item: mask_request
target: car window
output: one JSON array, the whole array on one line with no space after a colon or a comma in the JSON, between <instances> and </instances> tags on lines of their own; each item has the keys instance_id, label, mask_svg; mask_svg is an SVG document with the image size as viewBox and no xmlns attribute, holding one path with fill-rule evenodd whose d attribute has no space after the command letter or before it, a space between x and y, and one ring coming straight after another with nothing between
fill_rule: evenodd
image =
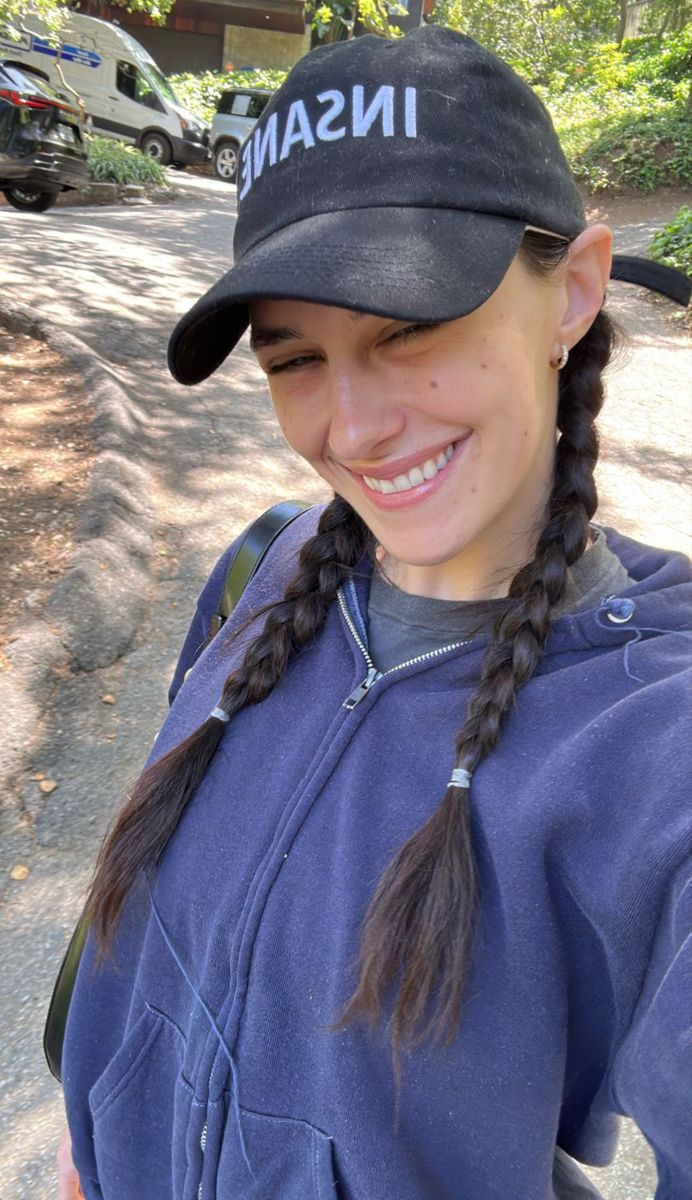
<instances>
[{"instance_id":1,"label":"car window","mask_svg":"<svg viewBox=\"0 0 692 1200\"><path fill-rule=\"evenodd\" d=\"M116 83L117 89L128 98L135 100L137 69L133 64L126 62L121 61L117 62Z\"/></svg>"},{"instance_id":2,"label":"car window","mask_svg":"<svg viewBox=\"0 0 692 1200\"><path fill-rule=\"evenodd\" d=\"M255 95L251 97L247 112L247 116L256 119L260 117L269 100L268 96Z\"/></svg>"},{"instance_id":3,"label":"car window","mask_svg":"<svg viewBox=\"0 0 692 1200\"><path fill-rule=\"evenodd\" d=\"M229 115L232 111L233 101L236 94L234 91L229 91L221 94L217 106L217 113L224 115Z\"/></svg>"},{"instance_id":4,"label":"car window","mask_svg":"<svg viewBox=\"0 0 692 1200\"><path fill-rule=\"evenodd\" d=\"M51 86L38 75L31 72L25 72L9 64L3 64L1 70L13 87L20 91L27 92L53 100L57 98L58 94Z\"/></svg>"},{"instance_id":5,"label":"car window","mask_svg":"<svg viewBox=\"0 0 692 1200\"><path fill-rule=\"evenodd\" d=\"M154 109L160 108L160 104L153 88L141 71L132 63L125 61L117 61L116 84L118 90L128 98Z\"/></svg>"}]
</instances>

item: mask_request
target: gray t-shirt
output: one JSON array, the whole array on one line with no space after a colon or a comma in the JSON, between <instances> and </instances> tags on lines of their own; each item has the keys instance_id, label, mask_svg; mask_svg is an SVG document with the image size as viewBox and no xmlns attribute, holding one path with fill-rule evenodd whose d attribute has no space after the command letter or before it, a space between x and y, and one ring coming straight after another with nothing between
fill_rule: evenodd
<instances>
[{"instance_id":1,"label":"gray t-shirt","mask_svg":"<svg viewBox=\"0 0 692 1200\"><path fill-rule=\"evenodd\" d=\"M379 569L373 573L368 609L368 633L370 654L377 668L384 671L421 654L486 633L507 602L503 599L476 601L451 601L409 594L388 581ZM596 606L606 596L618 593L634 583L618 558L608 547L604 533L600 529L592 528L592 544L569 572L565 594L554 610L554 616L585 610Z\"/></svg>"}]
</instances>

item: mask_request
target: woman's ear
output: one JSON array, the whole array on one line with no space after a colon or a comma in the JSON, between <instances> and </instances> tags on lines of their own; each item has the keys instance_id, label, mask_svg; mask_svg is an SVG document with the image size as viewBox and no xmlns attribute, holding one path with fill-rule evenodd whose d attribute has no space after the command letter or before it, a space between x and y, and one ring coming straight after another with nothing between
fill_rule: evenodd
<instances>
[{"instance_id":1,"label":"woman's ear","mask_svg":"<svg viewBox=\"0 0 692 1200\"><path fill-rule=\"evenodd\" d=\"M584 335L601 309L610 274L612 251L612 231L601 223L586 229L572 242L566 263L563 283L565 294L565 305L558 331L559 341L570 347L576 344Z\"/></svg>"}]
</instances>

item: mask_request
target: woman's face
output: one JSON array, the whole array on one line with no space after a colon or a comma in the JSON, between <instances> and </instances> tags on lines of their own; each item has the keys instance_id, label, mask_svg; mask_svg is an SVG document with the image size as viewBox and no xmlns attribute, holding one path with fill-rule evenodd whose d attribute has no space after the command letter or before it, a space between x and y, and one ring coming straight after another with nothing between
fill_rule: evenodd
<instances>
[{"instance_id":1,"label":"woman's face","mask_svg":"<svg viewBox=\"0 0 692 1200\"><path fill-rule=\"evenodd\" d=\"M273 403L287 442L360 514L383 549L389 577L407 591L450 598L470 598L506 594L507 582L532 553L550 491L556 427L557 371L549 363L555 353L562 294L558 285L535 277L517 259L492 297L471 315L432 327L297 301L264 299L251 303L252 346L268 379Z\"/></svg>"}]
</instances>

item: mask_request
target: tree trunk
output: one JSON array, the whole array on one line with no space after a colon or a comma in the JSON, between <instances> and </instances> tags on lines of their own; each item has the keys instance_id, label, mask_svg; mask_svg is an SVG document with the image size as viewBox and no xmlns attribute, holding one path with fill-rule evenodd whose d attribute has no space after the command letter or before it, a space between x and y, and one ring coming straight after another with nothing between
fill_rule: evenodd
<instances>
[{"instance_id":1,"label":"tree trunk","mask_svg":"<svg viewBox=\"0 0 692 1200\"><path fill-rule=\"evenodd\" d=\"M627 25L627 17L628 5L627 0L619 0L619 18L617 35L616 39L618 48L621 46L624 39Z\"/></svg>"}]
</instances>

